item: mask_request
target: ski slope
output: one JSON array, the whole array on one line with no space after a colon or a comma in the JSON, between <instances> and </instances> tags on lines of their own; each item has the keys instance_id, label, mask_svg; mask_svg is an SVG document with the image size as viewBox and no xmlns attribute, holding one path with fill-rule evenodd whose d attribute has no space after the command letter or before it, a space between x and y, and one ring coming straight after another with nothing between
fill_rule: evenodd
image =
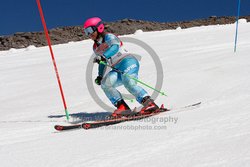
<instances>
[{"instance_id":1,"label":"ski slope","mask_svg":"<svg viewBox=\"0 0 250 167\"><path fill-rule=\"evenodd\" d=\"M142 166L203 167L233 167L237 166L246 167L250 166L250 102L250 23L245 23L243 19L239 25L239 31L237 52L233 53L234 42L235 24L197 27L192 28L152 32L142 32L125 36L138 39L150 45L158 55L162 63L164 75L162 89L168 96L160 96L155 100L159 104L164 103L166 107L173 108L171 112L161 114L146 120L127 122L118 125L92 130L78 130L60 133L56 132L52 127L56 124L67 124L54 70L49 53L48 47L36 48L32 46L24 49L4 51L0 51L0 132L0 155L1 167L43 167L47 166L74 167L128 167ZM102 116L107 114L91 97L86 84L86 67L92 53L92 41L87 40L79 42L73 42L53 46L54 51L69 111L71 115L70 121L75 122L84 117ZM141 64L140 79L152 85L156 82L156 70L150 56L141 48L130 43L125 43L125 47L131 52L142 55ZM99 86L94 86L97 93L106 104L111 105ZM182 106L202 101L199 107L182 109ZM131 107L139 106L137 102L128 102ZM97 69L95 64L92 77L96 77ZM151 89L145 88L151 94Z\"/></svg>"}]
</instances>

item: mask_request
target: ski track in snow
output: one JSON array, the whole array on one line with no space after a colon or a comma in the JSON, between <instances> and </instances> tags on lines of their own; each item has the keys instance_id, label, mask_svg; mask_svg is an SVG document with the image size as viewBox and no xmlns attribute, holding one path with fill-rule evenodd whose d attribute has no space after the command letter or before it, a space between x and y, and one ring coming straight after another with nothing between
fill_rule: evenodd
<instances>
[{"instance_id":1,"label":"ski track in snow","mask_svg":"<svg viewBox=\"0 0 250 167\"><path fill-rule=\"evenodd\" d=\"M14 49L0 52L0 88L1 92L0 101L0 128L1 132L0 141L0 156L1 166L6 167L18 166L22 167L45 166L76 167L80 166L111 167L144 166L207 167L233 167L237 166L246 167L250 166L250 153L249 149L250 137L250 81L249 77L250 71L250 23L240 23L237 53L233 53L235 25L223 25L195 27L194 28L142 33L127 36L139 39L147 43L157 52L163 65L164 79L162 90L167 92L168 97L160 96L155 100L159 104L163 103L173 111L158 115L146 120L127 122L116 125L90 130L77 130L60 133L53 129L54 124L66 124L62 102L48 48L44 47L38 48L31 47L24 49ZM91 54L91 40L80 41L53 46L58 68L70 114L77 116L94 116L104 112L91 98L87 89L85 77L86 67ZM145 55L141 61L140 79L151 84L155 83L154 71L151 67L150 58ZM198 107L182 108L180 107L200 101L203 103ZM110 104L99 87L95 85L95 90L99 92L105 103ZM128 45L127 49L134 53L143 54L143 51L135 50L136 46ZM131 128L163 128L159 130L132 129ZM131 106L137 106L137 103L130 103ZM93 78L97 72L94 67Z\"/></svg>"}]
</instances>

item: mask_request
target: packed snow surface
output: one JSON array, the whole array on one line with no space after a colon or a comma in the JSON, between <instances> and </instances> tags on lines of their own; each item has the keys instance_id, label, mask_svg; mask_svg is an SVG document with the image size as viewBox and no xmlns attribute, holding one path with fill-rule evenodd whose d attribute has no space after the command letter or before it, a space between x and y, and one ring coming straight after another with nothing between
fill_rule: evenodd
<instances>
[{"instance_id":1,"label":"packed snow surface","mask_svg":"<svg viewBox=\"0 0 250 167\"><path fill-rule=\"evenodd\" d=\"M157 105L164 103L172 111L144 120L127 122L112 126L90 130L77 130L61 133L54 130L53 125L58 124L67 125L62 101L48 47L37 48L33 46L23 49L12 49L0 52L0 132L0 155L1 167L43 167L47 166L76 167L84 166L93 167L127 167L138 166L205 167L248 167L250 163L250 73L250 24L241 21L239 25L237 52L233 52L234 44L235 24L197 27L192 28L152 32L142 32L125 36L138 39L150 45L158 55L162 65L164 74L162 90L166 93L168 97L159 95L156 100ZM80 120L84 117L91 117L108 114L91 97L86 84L86 78L95 78L97 74L96 64L92 74L86 74L87 65L91 58L92 52L92 40L74 42L53 46L55 56L69 112L71 114L70 123ZM155 85L157 72L151 57L144 49L134 44L124 42L125 47L131 52L141 55L140 79L151 85ZM112 106L99 86L95 85L94 90L107 105ZM200 106L187 108L183 108L183 106L202 101ZM140 106L137 102L126 101L131 107ZM151 95L152 90L145 88ZM127 93L122 87L121 92Z\"/></svg>"}]
</instances>

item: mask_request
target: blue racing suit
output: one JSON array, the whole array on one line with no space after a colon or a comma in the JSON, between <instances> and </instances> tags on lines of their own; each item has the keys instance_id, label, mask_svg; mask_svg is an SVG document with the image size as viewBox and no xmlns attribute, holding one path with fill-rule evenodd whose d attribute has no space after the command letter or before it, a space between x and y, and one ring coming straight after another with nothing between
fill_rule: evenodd
<instances>
[{"instance_id":1,"label":"blue racing suit","mask_svg":"<svg viewBox=\"0 0 250 167\"><path fill-rule=\"evenodd\" d=\"M111 66L130 75L131 77L138 78L139 67L140 67L138 60L131 54L130 54L123 48L122 43L118 37L110 33L106 33L99 41L95 41L93 48L95 54L103 59ZM112 104L116 106L117 102L122 99L121 93L115 88L122 85L131 93L131 94L135 96L137 101L141 103L143 98L149 94L145 91L142 87L138 86L136 81L121 73L114 70L107 72L106 70L106 66L102 64L99 64L98 75L102 77L101 86L106 95L112 103Z\"/></svg>"}]
</instances>

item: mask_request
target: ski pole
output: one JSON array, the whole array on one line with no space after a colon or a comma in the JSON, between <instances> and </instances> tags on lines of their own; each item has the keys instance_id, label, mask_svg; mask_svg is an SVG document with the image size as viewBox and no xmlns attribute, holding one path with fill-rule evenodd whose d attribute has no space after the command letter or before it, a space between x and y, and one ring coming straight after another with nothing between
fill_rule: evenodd
<instances>
[{"instance_id":1,"label":"ski pole","mask_svg":"<svg viewBox=\"0 0 250 167\"><path fill-rule=\"evenodd\" d=\"M117 72L121 73L121 74L126 76L143 85L159 93L162 95L167 96L165 93L159 90L158 90L155 88L143 82L138 79L133 77L126 73L118 69L116 69L116 68L109 65L105 62L104 61L100 61L99 63L111 68Z\"/></svg>"}]
</instances>

